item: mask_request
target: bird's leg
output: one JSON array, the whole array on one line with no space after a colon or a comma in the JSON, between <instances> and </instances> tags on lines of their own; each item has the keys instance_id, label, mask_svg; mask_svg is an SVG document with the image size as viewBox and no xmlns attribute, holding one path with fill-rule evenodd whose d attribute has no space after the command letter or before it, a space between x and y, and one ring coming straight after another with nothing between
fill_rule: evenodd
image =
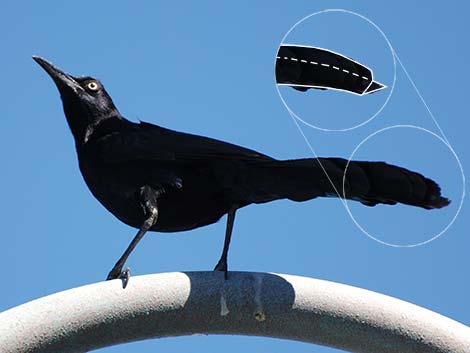
<instances>
[{"instance_id":1,"label":"bird's leg","mask_svg":"<svg viewBox=\"0 0 470 353\"><path fill-rule=\"evenodd\" d=\"M231 236L237 208L234 207L229 210L227 220L225 236L224 245L221 257L214 269L214 271L223 271L226 280L228 276L228 270L227 259Z\"/></svg>"},{"instance_id":2,"label":"bird's leg","mask_svg":"<svg viewBox=\"0 0 470 353\"><path fill-rule=\"evenodd\" d=\"M129 279L130 273L129 269L122 271L122 269L127 259L140 240L151 227L156 224L158 217L158 213L157 200L159 193L148 186L141 187L140 193L142 198L142 206L147 217L143 224L130 244L123 254L116 263L113 268L109 273L106 280L110 280L118 278L123 279L123 287L126 286Z\"/></svg>"}]
</instances>

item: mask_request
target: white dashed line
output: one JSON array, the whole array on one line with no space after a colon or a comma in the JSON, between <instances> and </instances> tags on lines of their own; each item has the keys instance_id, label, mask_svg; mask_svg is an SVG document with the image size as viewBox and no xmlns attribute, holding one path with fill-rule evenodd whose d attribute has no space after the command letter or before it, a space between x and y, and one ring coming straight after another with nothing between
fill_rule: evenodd
<instances>
[{"instance_id":1,"label":"white dashed line","mask_svg":"<svg viewBox=\"0 0 470 353\"><path fill-rule=\"evenodd\" d=\"M275 58L280 59L289 60L298 62L299 61L303 63L309 63L315 65L319 65L319 64L324 67L330 67L336 70L340 71L340 70L344 72L345 73L351 74L356 77L360 77L365 80L369 80L369 78L365 76L361 76L358 74L354 72L350 72L349 70L339 68L339 67L324 63L320 63L313 61L309 61L302 59L300 60L296 58L292 57L291 58L287 57L282 57L278 56Z\"/></svg>"}]
</instances>

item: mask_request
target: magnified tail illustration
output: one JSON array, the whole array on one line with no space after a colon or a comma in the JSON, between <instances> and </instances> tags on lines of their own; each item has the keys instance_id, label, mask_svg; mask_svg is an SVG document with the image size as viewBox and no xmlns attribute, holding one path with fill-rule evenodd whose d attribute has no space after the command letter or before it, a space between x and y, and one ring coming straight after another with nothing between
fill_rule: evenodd
<instances>
[{"instance_id":1,"label":"magnified tail illustration","mask_svg":"<svg viewBox=\"0 0 470 353\"><path fill-rule=\"evenodd\" d=\"M343 55L326 49L315 47L285 44L280 46L276 59L276 81L278 85L286 85L300 91L306 91L310 89L332 89L344 91L362 96L363 95L373 93L386 88L386 86L374 80L372 70L364 65L354 60Z\"/></svg>"}]
</instances>

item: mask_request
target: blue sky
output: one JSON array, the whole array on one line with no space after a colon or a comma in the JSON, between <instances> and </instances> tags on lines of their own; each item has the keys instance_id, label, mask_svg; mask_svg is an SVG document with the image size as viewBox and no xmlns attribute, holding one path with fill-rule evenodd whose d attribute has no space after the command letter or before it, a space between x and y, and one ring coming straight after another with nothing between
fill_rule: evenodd
<instances>
[{"instance_id":1,"label":"blue sky","mask_svg":"<svg viewBox=\"0 0 470 353\"><path fill-rule=\"evenodd\" d=\"M347 132L324 132L299 123L302 134L280 99L274 83L274 59L280 42L288 30L304 16L329 8L342 8L362 14L381 27L444 133L465 171L470 163L468 104L469 52L466 23L467 3L427 1L425 8L417 1L387 3L367 1L223 2L210 1L186 2L135 1L27 2L5 2L0 15L2 83L0 87L0 132L2 200L0 210L2 225L0 266L3 270L0 311L51 293L103 280L136 231L118 221L91 196L79 173L72 137L66 124L57 90L45 73L30 59L33 54L45 57L72 74L91 75L101 79L122 114L135 122L139 119L174 129L213 137L249 147L280 159L310 157L313 149L318 155L349 157L360 143L366 140L354 155L356 159L383 160L421 172L439 182L445 195L454 201L448 208L429 212L405 206L367 208L359 204L347 203L357 223L381 242L410 245L427 241L447 227L458 211L463 190L462 175L455 156L448 146L430 133L442 136L399 63L396 68L396 83L387 105L369 124ZM355 225L339 199L319 199L303 203L283 201L241 209L237 214L229 261L232 270L278 272L325 279L373 290L417 304L470 325L468 262L470 216L465 202L456 220L439 238L423 246L407 248L386 246L368 237ZM338 92L309 91L303 94L282 86L280 92L293 111L310 124L335 130L354 126L374 115L389 95L395 73L390 49L380 33L360 17L336 12L310 17L290 33L285 42L325 47L343 53L373 68L375 79L390 86L383 91L363 98ZM171 271L213 269L222 248L225 219L216 224L186 233L148 234L128 261L134 275ZM198 336L145 341L98 350L102 352L204 351L209 352L250 350L260 352L332 352L336 350L302 343L264 338L225 336ZM392 128L366 138L377 131L396 125L412 125L419 128Z\"/></svg>"}]
</instances>

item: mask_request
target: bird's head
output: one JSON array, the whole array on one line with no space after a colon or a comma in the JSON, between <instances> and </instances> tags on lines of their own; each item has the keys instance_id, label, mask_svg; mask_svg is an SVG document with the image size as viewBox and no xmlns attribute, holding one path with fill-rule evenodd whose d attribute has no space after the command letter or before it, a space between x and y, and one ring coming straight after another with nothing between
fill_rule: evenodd
<instances>
[{"instance_id":1,"label":"bird's head","mask_svg":"<svg viewBox=\"0 0 470 353\"><path fill-rule=\"evenodd\" d=\"M33 58L49 75L55 83L60 93L63 104L64 111L69 125L76 142L78 144L86 142L88 138L95 128L103 121L111 119L121 118L111 98L106 91L100 81L91 77L76 77L69 75L42 58L34 55Z\"/></svg>"}]
</instances>

